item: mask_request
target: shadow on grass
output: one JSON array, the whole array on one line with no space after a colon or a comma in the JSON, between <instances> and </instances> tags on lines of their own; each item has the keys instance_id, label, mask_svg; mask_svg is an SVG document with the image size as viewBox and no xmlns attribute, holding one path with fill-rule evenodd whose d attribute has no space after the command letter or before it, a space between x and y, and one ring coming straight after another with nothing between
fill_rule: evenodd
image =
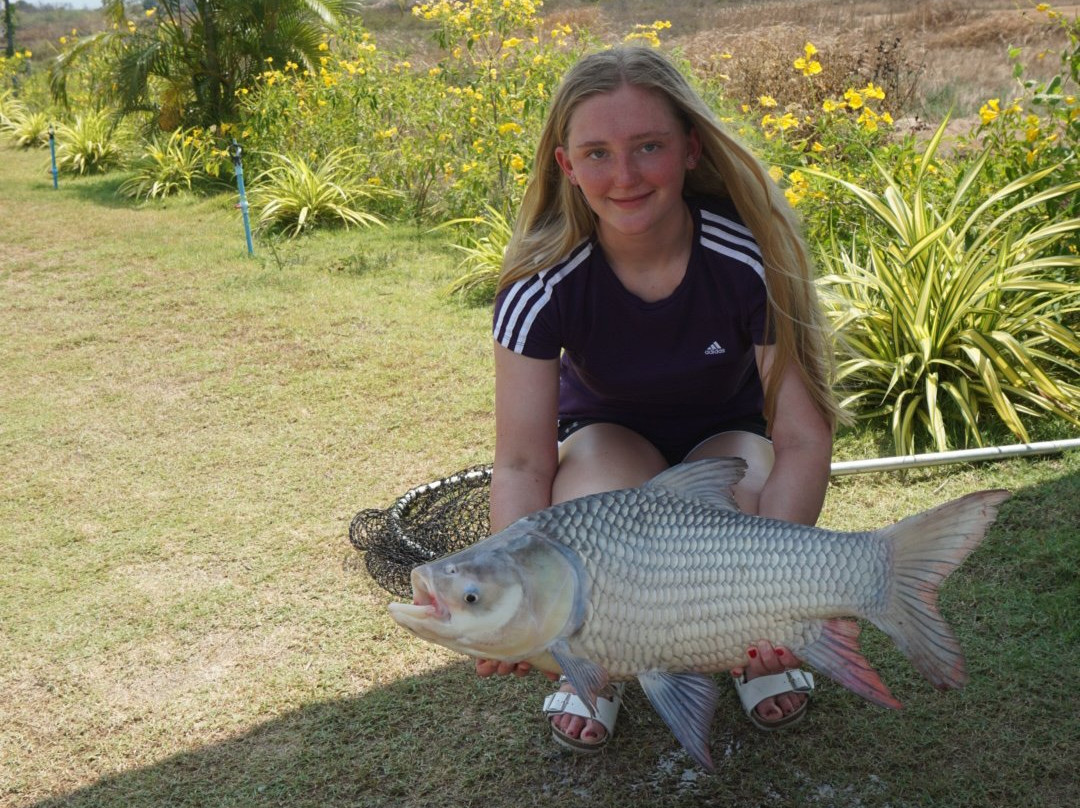
<instances>
[{"instance_id":1,"label":"shadow on grass","mask_svg":"<svg viewBox=\"0 0 1080 808\"><path fill-rule=\"evenodd\" d=\"M1066 806L1073 800L1074 762L1080 748L1071 681L1080 663L1075 627L1080 623L1078 522L1080 518L1080 474L1074 473L1015 493L984 545L950 585L942 602L967 652L973 680L964 691L941 694L924 682L879 632L864 632L864 650L907 709L896 713L876 708L826 680L818 690L809 719L786 733L758 734L740 714L732 691L723 691L711 738L718 773L710 777L692 765L636 687L631 687L619 729L606 753L589 759L563 754L551 743L537 709L550 685L542 678L479 680L466 661L378 687L358 697L308 705L265 722L246 734L109 777L76 792L36 804L38 808L87 808L91 806L342 806L720 805L919 806Z\"/></svg>"},{"instance_id":2,"label":"shadow on grass","mask_svg":"<svg viewBox=\"0 0 1080 808\"><path fill-rule=\"evenodd\" d=\"M119 194L119 188L131 175L127 172L112 172L99 175L76 176L61 174L58 181L59 191L86 202L103 207L129 209L136 207L138 203L127 196Z\"/></svg>"}]
</instances>

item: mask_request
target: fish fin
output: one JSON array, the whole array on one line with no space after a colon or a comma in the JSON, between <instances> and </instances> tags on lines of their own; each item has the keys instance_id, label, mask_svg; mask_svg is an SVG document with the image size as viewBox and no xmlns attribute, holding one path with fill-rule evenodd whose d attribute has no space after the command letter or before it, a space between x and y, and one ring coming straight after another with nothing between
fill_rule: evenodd
<instances>
[{"instance_id":1,"label":"fish fin","mask_svg":"<svg viewBox=\"0 0 1080 808\"><path fill-rule=\"evenodd\" d=\"M916 669L939 689L961 688L967 681L966 665L958 642L937 608L938 592L942 582L981 541L996 516L999 505L1011 494L1002 490L988 490L971 494L907 518L876 533L891 544L892 567L888 589L890 595L882 610L865 616L891 638Z\"/></svg>"},{"instance_id":2,"label":"fish fin","mask_svg":"<svg viewBox=\"0 0 1080 808\"><path fill-rule=\"evenodd\" d=\"M738 510L731 488L741 480L747 469L746 460L736 457L719 458L709 458L675 465L647 481L643 487L657 488L684 499L705 502L717 508L728 510Z\"/></svg>"},{"instance_id":3,"label":"fish fin","mask_svg":"<svg viewBox=\"0 0 1080 808\"><path fill-rule=\"evenodd\" d=\"M592 716L596 716L596 700L600 692L607 686L609 679L607 671L601 666L585 658L576 656L570 651L568 643L564 640L560 640L550 646L548 650L559 665L563 674L589 709Z\"/></svg>"},{"instance_id":4,"label":"fish fin","mask_svg":"<svg viewBox=\"0 0 1080 808\"><path fill-rule=\"evenodd\" d=\"M639 682L654 708L694 760L709 772L715 770L708 743L708 738L717 701L717 693L715 681L711 676L694 673L674 673L663 671L648 671L638 675Z\"/></svg>"},{"instance_id":5,"label":"fish fin","mask_svg":"<svg viewBox=\"0 0 1080 808\"><path fill-rule=\"evenodd\" d=\"M858 643L861 628L855 621L836 618L824 622L824 630L820 637L808 646L796 652L798 656L848 689L881 706L896 709L902 706L892 695L877 673L862 655Z\"/></svg>"}]
</instances>

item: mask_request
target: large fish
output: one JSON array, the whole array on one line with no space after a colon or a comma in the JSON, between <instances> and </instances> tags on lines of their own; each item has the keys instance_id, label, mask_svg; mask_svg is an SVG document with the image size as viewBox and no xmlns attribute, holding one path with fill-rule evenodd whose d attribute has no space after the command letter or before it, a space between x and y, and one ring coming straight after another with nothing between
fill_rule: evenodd
<instances>
[{"instance_id":1,"label":"large fish","mask_svg":"<svg viewBox=\"0 0 1080 808\"><path fill-rule=\"evenodd\" d=\"M747 648L760 639L784 646L841 684L877 704L892 708L901 706L858 650L856 617L865 618L885 632L921 673L940 689L961 687L967 678L960 646L936 608L938 586L981 540L1008 491L976 492L876 531L843 533L742 514L730 491L746 469L742 459L724 458L677 465L637 488L606 492L561 503L526 517L469 548L416 568L412 573L414 604L390 604L392 618L420 637L471 656L515 662L526 660L544 671L561 671L590 707L608 682L636 678L655 708L690 754L706 769L713 768L707 740L716 700L714 673L745 665Z\"/></svg>"}]
</instances>

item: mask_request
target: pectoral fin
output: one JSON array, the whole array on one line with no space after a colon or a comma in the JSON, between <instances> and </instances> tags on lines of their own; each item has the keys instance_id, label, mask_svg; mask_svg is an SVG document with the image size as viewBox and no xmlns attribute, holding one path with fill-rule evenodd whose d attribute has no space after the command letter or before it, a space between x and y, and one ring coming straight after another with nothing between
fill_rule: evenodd
<instances>
[{"instance_id":1,"label":"pectoral fin","mask_svg":"<svg viewBox=\"0 0 1080 808\"><path fill-rule=\"evenodd\" d=\"M584 658L573 655L564 639L552 644L548 650L558 663L563 673L578 695L586 704L594 717L596 713L596 697L608 685L609 679L608 673L603 667Z\"/></svg>"},{"instance_id":2,"label":"pectoral fin","mask_svg":"<svg viewBox=\"0 0 1080 808\"><path fill-rule=\"evenodd\" d=\"M639 682L654 708L663 719L686 750L702 767L711 772L714 768L708 743L708 738L717 700L717 692L714 679L708 675L692 673L672 673L661 671L651 671L638 675Z\"/></svg>"}]
</instances>

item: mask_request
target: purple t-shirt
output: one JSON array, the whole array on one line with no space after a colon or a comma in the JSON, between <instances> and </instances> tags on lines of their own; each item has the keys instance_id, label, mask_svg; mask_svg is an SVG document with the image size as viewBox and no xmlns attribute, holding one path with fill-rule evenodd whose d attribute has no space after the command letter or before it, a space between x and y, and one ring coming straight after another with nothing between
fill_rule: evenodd
<instances>
[{"instance_id":1,"label":"purple t-shirt","mask_svg":"<svg viewBox=\"0 0 1080 808\"><path fill-rule=\"evenodd\" d=\"M646 303L623 287L594 239L583 242L558 264L510 285L496 297L493 335L500 344L521 355L544 359L561 357L559 419L591 418L617 422L637 431L661 447L689 446L717 432L716 425L762 414L763 396L753 346L765 344L767 296L760 253L753 237L728 201L690 199L688 203L694 219L693 247L684 280L668 298Z\"/></svg>"}]
</instances>

